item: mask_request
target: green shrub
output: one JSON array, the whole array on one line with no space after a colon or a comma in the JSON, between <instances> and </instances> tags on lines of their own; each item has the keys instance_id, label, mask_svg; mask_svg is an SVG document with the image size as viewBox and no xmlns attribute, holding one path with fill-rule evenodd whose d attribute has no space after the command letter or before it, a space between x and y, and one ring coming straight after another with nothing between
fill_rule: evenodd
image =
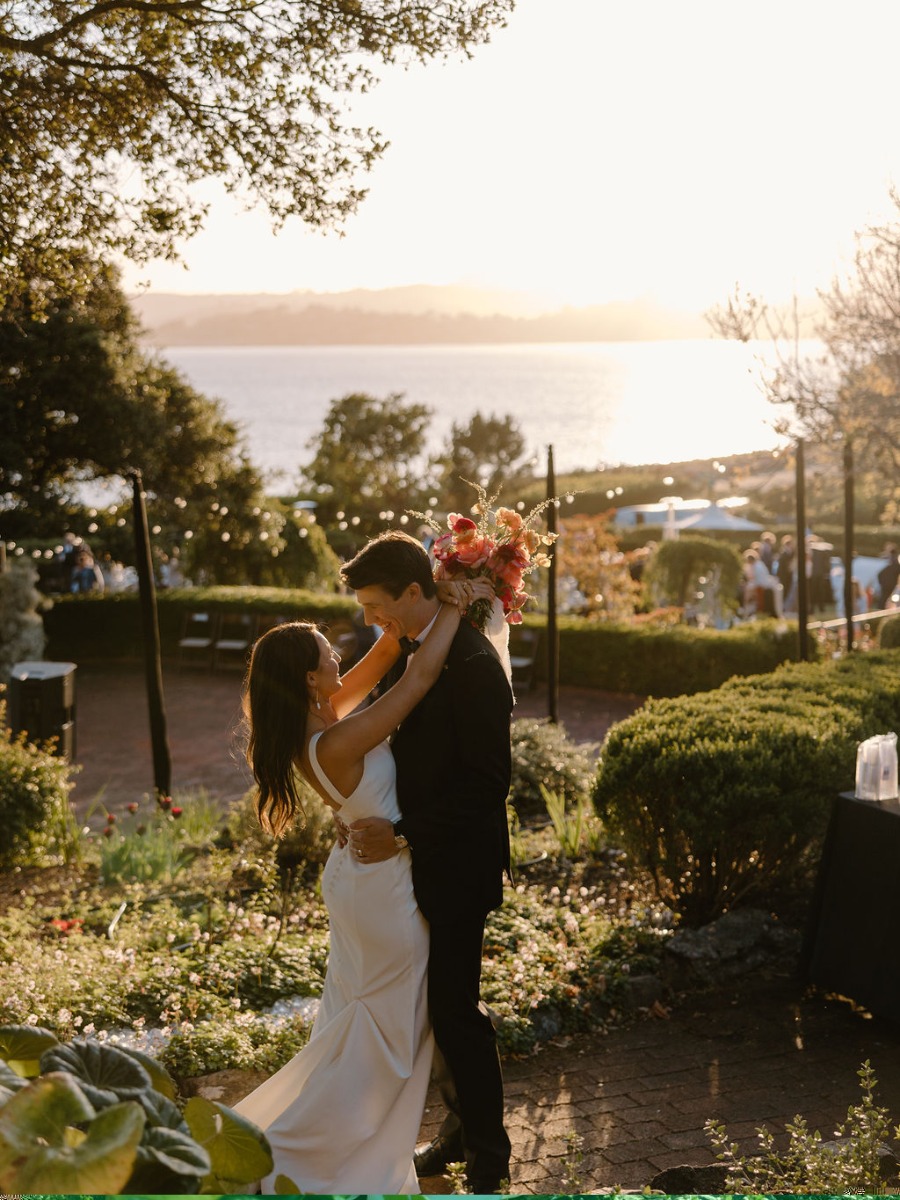
<instances>
[{"instance_id":1,"label":"green shrub","mask_svg":"<svg viewBox=\"0 0 900 1200\"><path fill-rule=\"evenodd\" d=\"M139 597L135 592L59 597L44 618L48 641L48 656L52 659L90 660L139 659L143 654L143 640ZM272 614L324 623L349 619L358 609L354 598L317 594L299 589L241 586L174 589L157 593L160 637L163 656L176 656L185 614L197 610L216 612L250 611L262 615Z\"/></svg>"},{"instance_id":2,"label":"green shrub","mask_svg":"<svg viewBox=\"0 0 900 1200\"><path fill-rule=\"evenodd\" d=\"M775 1135L764 1126L757 1130L759 1151L751 1156L741 1155L737 1144L728 1142L724 1124L709 1119L704 1126L718 1158L727 1168L726 1194L755 1195L813 1194L822 1196L877 1195L887 1192L886 1183L893 1185L890 1190L893 1195L898 1179L895 1158L883 1155L896 1133L896 1127L887 1110L875 1104L874 1095L877 1082L870 1064L866 1060L858 1072L862 1094L861 1102L848 1108L846 1121L835 1132L834 1139L825 1141L818 1130L811 1131L806 1119L799 1115L785 1126L788 1146L777 1145Z\"/></svg>"},{"instance_id":3,"label":"green shrub","mask_svg":"<svg viewBox=\"0 0 900 1200\"><path fill-rule=\"evenodd\" d=\"M781 663L798 657L797 625L765 621L750 622L728 630L702 629L686 626L639 623L598 623L566 616L559 621L560 682L573 686L582 686L642 696L677 696L716 688L735 675L750 675L774 670ZM545 674L545 662L539 662L539 675ZM535 618L525 618L530 625Z\"/></svg>"},{"instance_id":4,"label":"green shrub","mask_svg":"<svg viewBox=\"0 0 900 1200\"><path fill-rule=\"evenodd\" d=\"M900 723L900 693L896 686L900 655L886 651L825 664L796 664L759 678L735 679L712 693L651 702L612 729L603 748L594 789L595 805L610 834L655 880L660 896L678 910L687 924L703 924L734 905L776 883L787 882L825 830L831 798L853 786L857 742Z\"/></svg>"},{"instance_id":5,"label":"green shrub","mask_svg":"<svg viewBox=\"0 0 900 1200\"><path fill-rule=\"evenodd\" d=\"M878 640L880 648L885 649L891 649L900 648L900 614L885 618L880 625L879 629Z\"/></svg>"},{"instance_id":6,"label":"green shrub","mask_svg":"<svg viewBox=\"0 0 900 1200\"><path fill-rule=\"evenodd\" d=\"M202 1022L192 1028L176 1033L160 1054L160 1062L180 1080L227 1069L255 1070L273 1073L290 1060L308 1041L312 1022L298 1016L278 1025L254 1018L245 1021L235 1016L225 1022Z\"/></svg>"},{"instance_id":7,"label":"green shrub","mask_svg":"<svg viewBox=\"0 0 900 1200\"><path fill-rule=\"evenodd\" d=\"M721 609L735 608L735 599L741 575L741 560L736 550L727 543L700 536L681 536L676 539L662 541L655 550L645 572L644 583L657 604L672 604L683 606L688 602L701 576L714 575Z\"/></svg>"},{"instance_id":8,"label":"green shrub","mask_svg":"<svg viewBox=\"0 0 900 1200\"><path fill-rule=\"evenodd\" d=\"M595 745L579 744L569 739L563 725L550 723L549 719L516 719L511 726L512 770L509 800L519 817L546 816L546 806L541 789L557 794L572 806L589 795L595 768Z\"/></svg>"},{"instance_id":9,"label":"green shrub","mask_svg":"<svg viewBox=\"0 0 900 1200\"><path fill-rule=\"evenodd\" d=\"M69 802L73 768L64 760L26 742L24 734L14 736L5 725L5 704L0 701L0 830L0 870L19 865L39 865L52 858L69 860L77 846L77 833Z\"/></svg>"},{"instance_id":10,"label":"green shrub","mask_svg":"<svg viewBox=\"0 0 900 1200\"><path fill-rule=\"evenodd\" d=\"M228 819L228 831L234 841L245 846L254 854L264 856L274 854L280 877L285 886L292 886L298 876L310 879L316 878L327 859L335 842L336 832L333 812L302 777L297 777L298 792L304 810L283 838L277 840L260 828L255 804L256 790L251 789L231 808Z\"/></svg>"}]
</instances>

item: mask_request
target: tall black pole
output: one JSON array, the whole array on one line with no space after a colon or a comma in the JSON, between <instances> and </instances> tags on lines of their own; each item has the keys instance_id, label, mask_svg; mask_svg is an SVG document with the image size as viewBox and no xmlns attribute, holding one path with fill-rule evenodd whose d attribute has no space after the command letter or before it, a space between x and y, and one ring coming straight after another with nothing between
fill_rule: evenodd
<instances>
[{"instance_id":1,"label":"tall black pole","mask_svg":"<svg viewBox=\"0 0 900 1200\"><path fill-rule=\"evenodd\" d=\"M145 656L145 667L151 737L154 783L157 796L168 796L171 790L171 759L167 740L166 717L163 697L160 642L154 577L152 567L148 522L140 471L132 474L135 548Z\"/></svg>"},{"instance_id":2,"label":"tall black pole","mask_svg":"<svg viewBox=\"0 0 900 1200\"><path fill-rule=\"evenodd\" d=\"M852 652L854 645L854 628L853 617L854 613L853 578L854 534L854 471L853 448L850 440L846 437L843 450L844 490L844 598L846 625L847 653Z\"/></svg>"},{"instance_id":3,"label":"tall black pole","mask_svg":"<svg viewBox=\"0 0 900 1200\"><path fill-rule=\"evenodd\" d=\"M559 721L559 651L557 617L557 564L556 549L555 544L549 548L550 564L548 571L548 618L547 622L548 710L550 721L557 725ZM558 532L557 511L555 499L556 492L553 448L551 444L548 448L547 471L547 497L549 501L547 512L547 523L548 533L553 534Z\"/></svg>"},{"instance_id":4,"label":"tall black pole","mask_svg":"<svg viewBox=\"0 0 900 1200\"><path fill-rule=\"evenodd\" d=\"M806 569L806 518L805 495L805 447L803 438L797 438L796 454L795 494L796 498L796 550L798 639L799 657L802 662L808 660L808 611L809 607L808 584Z\"/></svg>"}]
</instances>

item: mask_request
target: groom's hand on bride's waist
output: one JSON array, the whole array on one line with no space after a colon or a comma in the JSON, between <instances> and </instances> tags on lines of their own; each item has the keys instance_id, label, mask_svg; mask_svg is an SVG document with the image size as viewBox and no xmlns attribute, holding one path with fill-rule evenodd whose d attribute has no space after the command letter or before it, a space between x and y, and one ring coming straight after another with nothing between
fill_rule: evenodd
<instances>
[{"instance_id":1,"label":"groom's hand on bride's waist","mask_svg":"<svg viewBox=\"0 0 900 1200\"><path fill-rule=\"evenodd\" d=\"M395 832L392 824L388 819L379 817L368 817L354 821L348 827L350 852L363 863L381 862L393 857L400 852L395 840Z\"/></svg>"}]
</instances>

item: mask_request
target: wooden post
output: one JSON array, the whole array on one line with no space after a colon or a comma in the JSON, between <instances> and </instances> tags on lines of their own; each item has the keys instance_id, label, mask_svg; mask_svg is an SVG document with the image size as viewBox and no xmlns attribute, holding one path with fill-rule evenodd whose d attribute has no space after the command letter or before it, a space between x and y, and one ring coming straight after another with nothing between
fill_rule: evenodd
<instances>
[{"instance_id":1,"label":"wooden post","mask_svg":"<svg viewBox=\"0 0 900 1200\"><path fill-rule=\"evenodd\" d=\"M847 653L852 652L854 647L854 621L853 571L854 541L854 471L853 448L849 437L845 437L843 452L844 490L844 598L846 625Z\"/></svg>"},{"instance_id":2,"label":"wooden post","mask_svg":"<svg viewBox=\"0 0 900 1200\"><path fill-rule=\"evenodd\" d=\"M549 547L550 564L548 572L547 664L548 668L548 712L551 723L559 724L559 652L557 618L557 569L556 544ZM553 449L551 444L548 448L547 485L547 496L550 501L547 510L547 523L548 533L558 533L557 511L555 501L556 490Z\"/></svg>"},{"instance_id":3,"label":"wooden post","mask_svg":"<svg viewBox=\"0 0 900 1200\"><path fill-rule=\"evenodd\" d=\"M796 454L795 494L796 500L796 548L798 611L798 635L799 657L802 662L808 660L808 582L806 572L806 519L805 496L805 447L803 438L797 438Z\"/></svg>"},{"instance_id":4,"label":"wooden post","mask_svg":"<svg viewBox=\"0 0 900 1200\"><path fill-rule=\"evenodd\" d=\"M160 644L155 586L152 564L148 523L141 474L137 471L132 473L134 532L145 657L145 667L151 737L154 785L157 796L169 796L171 789L171 760L167 739L166 716L163 695Z\"/></svg>"}]
</instances>

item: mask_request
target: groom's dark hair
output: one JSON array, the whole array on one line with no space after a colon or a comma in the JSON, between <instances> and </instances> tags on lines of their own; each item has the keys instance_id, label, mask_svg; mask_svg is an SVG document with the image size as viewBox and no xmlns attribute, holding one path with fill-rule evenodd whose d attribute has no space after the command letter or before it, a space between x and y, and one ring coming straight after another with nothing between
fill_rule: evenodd
<instances>
[{"instance_id":1,"label":"groom's dark hair","mask_svg":"<svg viewBox=\"0 0 900 1200\"><path fill-rule=\"evenodd\" d=\"M413 582L419 584L425 597L432 598L436 593L430 558L421 543L402 531L390 530L373 539L352 559L342 567L341 576L344 583L353 591L372 586L381 587L395 599Z\"/></svg>"}]
</instances>

